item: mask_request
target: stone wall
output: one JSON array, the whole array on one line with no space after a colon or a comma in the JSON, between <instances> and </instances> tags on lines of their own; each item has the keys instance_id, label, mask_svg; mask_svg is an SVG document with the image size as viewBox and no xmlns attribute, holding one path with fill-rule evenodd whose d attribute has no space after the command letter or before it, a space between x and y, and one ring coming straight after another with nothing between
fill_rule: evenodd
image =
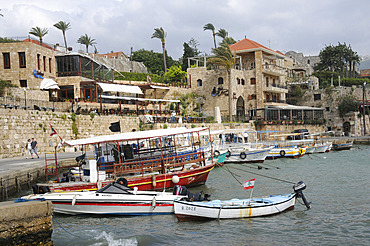
<instances>
[{"instance_id":1,"label":"stone wall","mask_svg":"<svg viewBox=\"0 0 370 246\"><path fill-rule=\"evenodd\" d=\"M4 202L0 203L0 245L52 245L51 237L53 229L52 217L53 213L53 207L51 202L47 201L37 201L16 203L12 202Z\"/></svg>"},{"instance_id":2,"label":"stone wall","mask_svg":"<svg viewBox=\"0 0 370 246\"><path fill-rule=\"evenodd\" d=\"M38 143L38 152L42 154L54 151L54 147L60 142L56 135L50 136L51 129L49 124L52 124L55 129L62 138L67 139L72 139L75 137L72 131L72 124L71 113L43 111L6 109L0 108L0 130L2 128L0 142L0 158L5 158L9 157L25 155L25 147L27 139L34 137ZM109 134L113 134L109 129L110 123L114 122L121 121L121 125L122 131L127 131L138 130L139 125L139 121L137 117L119 116L115 115L103 116L94 116L93 118L89 115L76 115L76 123L78 131L77 138L84 138L88 137Z\"/></svg>"}]
</instances>

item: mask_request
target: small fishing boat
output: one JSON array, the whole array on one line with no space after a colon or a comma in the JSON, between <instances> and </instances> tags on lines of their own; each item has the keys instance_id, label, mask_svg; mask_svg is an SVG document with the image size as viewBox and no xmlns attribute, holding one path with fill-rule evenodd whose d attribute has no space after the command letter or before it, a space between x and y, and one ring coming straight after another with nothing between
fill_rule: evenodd
<instances>
[{"instance_id":1,"label":"small fishing boat","mask_svg":"<svg viewBox=\"0 0 370 246\"><path fill-rule=\"evenodd\" d=\"M177 195L167 192L145 191L139 191L137 187L129 188L117 182L113 182L96 191L57 193L49 193L34 195L23 196L22 199L31 200L43 200L52 201L54 208L54 212L58 213L74 215L84 214L105 215L144 215L165 214L169 214L173 213L173 206L174 200L185 196Z\"/></svg>"},{"instance_id":2,"label":"small fishing boat","mask_svg":"<svg viewBox=\"0 0 370 246\"><path fill-rule=\"evenodd\" d=\"M174 211L176 216L179 221L201 220L222 219L231 219L251 217L264 216L280 213L289 209L293 209L297 198L302 198L303 201L307 208L310 208L310 203L305 198L302 192L307 186L301 181L293 187L294 191L293 193L278 195L272 195L267 197L259 198L245 199L217 200L205 201L201 198L202 201L191 201L191 199L185 198L179 199L174 201Z\"/></svg>"},{"instance_id":3,"label":"small fishing boat","mask_svg":"<svg viewBox=\"0 0 370 246\"><path fill-rule=\"evenodd\" d=\"M352 148L353 144L353 142L352 141L348 141L344 143L338 143L332 144L332 149L336 151L345 150L350 150Z\"/></svg>"},{"instance_id":4,"label":"small fishing boat","mask_svg":"<svg viewBox=\"0 0 370 246\"><path fill-rule=\"evenodd\" d=\"M267 156L266 159L287 158L297 158L302 157L305 153L305 148L289 147L277 147L272 149L271 150Z\"/></svg>"}]
</instances>

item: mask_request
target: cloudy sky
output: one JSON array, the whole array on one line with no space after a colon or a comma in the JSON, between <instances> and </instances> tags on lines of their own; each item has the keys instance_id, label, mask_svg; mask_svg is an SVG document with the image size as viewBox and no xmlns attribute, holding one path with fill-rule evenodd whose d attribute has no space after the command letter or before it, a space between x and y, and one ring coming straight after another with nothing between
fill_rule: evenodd
<instances>
[{"instance_id":1,"label":"cloudy sky","mask_svg":"<svg viewBox=\"0 0 370 246\"><path fill-rule=\"evenodd\" d=\"M292 50L308 55L318 55L321 49L328 45L346 42L360 55L370 55L370 0L213 0L62 0L0 0L0 6L2 17L0 17L0 37L26 37L31 28L36 26L49 28L49 32L44 38L44 42L51 44L64 44L61 31L52 26L61 20L71 23L72 28L66 33L68 46L72 46L74 51L85 48L76 42L79 37L85 33L96 40L96 47L100 53L106 53L112 51L122 51L129 55L131 46L134 50L143 49L161 52L161 40L151 38L155 28L162 26L167 33L166 46L168 53L172 58L177 59L183 55L183 43L193 38L199 42L198 50L210 54L213 41L211 31L203 31L203 26L208 23L212 23L216 29L223 28L237 41L246 37L272 49L284 52ZM88 50L93 52L93 47Z\"/></svg>"}]
</instances>

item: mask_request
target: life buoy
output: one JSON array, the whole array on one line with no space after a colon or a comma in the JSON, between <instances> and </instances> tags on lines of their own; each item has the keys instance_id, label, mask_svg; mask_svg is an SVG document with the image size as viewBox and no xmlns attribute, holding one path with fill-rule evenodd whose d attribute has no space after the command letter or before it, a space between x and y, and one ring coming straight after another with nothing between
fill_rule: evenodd
<instances>
[{"instance_id":1,"label":"life buoy","mask_svg":"<svg viewBox=\"0 0 370 246\"><path fill-rule=\"evenodd\" d=\"M240 158L244 160L246 157L246 153L245 152L241 152L240 154Z\"/></svg>"},{"instance_id":2,"label":"life buoy","mask_svg":"<svg viewBox=\"0 0 370 246\"><path fill-rule=\"evenodd\" d=\"M220 152L217 150L215 150L214 153L214 157L219 157L220 156Z\"/></svg>"},{"instance_id":3,"label":"life buoy","mask_svg":"<svg viewBox=\"0 0 370 246\"><path fill-rule=\"evenodd\" d=\"M231 153L228 149L226 156L226 157L230 157L231 155Z\"/></svg>"},{"instance_id":4,"label":"life buoy","mask_svg":"<svg viewBox=\"0 0 370 246\"><path fill-rule=\"evenodd\" d=\"M285 154L286 154L284 150L281 150L280 153L281 156L285 156Z\"/></svg>"},{"instance_id":5,"label":"life buoy","mask_svg":"<svg viewBox=\"0 0 370 246\"><path fill-rule=\"evenodd\" d=\"M122 184L122 185L127 187L128 183L128 182L125 178L119 177L121 178L118 178L116 182Z\"/></svg>"}]
</instances>

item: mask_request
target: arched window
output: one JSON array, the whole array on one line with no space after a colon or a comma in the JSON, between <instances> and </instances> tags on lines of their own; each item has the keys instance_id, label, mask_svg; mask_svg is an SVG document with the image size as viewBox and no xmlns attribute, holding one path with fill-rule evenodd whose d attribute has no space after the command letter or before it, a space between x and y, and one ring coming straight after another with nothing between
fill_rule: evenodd
<instances>
[{"instance_id":1,"label":"arched window","mask_svg":"<svg viewBox=\"0 0 370 246\"><path fill-rule=\"evenodd\" d=\"M237 78L237 84L240 85L240 80L241 79Z\"/></svg>"},{"instance_id":2,"label":"arched window","mask_svg":"<svg viewBox=\"0 0 370 246\"><path fill-rule=\"evenodd\" d=\"M308 64L310 64L310 60L308 58L307 63Z\"/></svg>"},{"instance_id":3,"label":"arched window","mask_svg":"<svg viewBox=\"0 0 370 246\"><path fill-rule=\"evenodd\" d=\"M245 80L243 79L241 79L241 84L244 85L245 85Z\"/></svg>"},{"instance_id":4,"label":"arched window","mask_svg":"<svg viewBox=\"0 0 370 246\"><path fill-rule=\"evenodd\" d=\"M197 85L198 87L202 86L202 80L200 79L197 80Z\"/></svg>"},{"instance_id":5,"label":"arched window","mask_svg":"<svg viewBox=\"0 0 370 246\"><path fill-rule=\"evenodd\" d=\"M218 84L221 85L225 82L222 81L224 81L222 77L219 77L218 80Z\"/></svg>"}]
</instances>

